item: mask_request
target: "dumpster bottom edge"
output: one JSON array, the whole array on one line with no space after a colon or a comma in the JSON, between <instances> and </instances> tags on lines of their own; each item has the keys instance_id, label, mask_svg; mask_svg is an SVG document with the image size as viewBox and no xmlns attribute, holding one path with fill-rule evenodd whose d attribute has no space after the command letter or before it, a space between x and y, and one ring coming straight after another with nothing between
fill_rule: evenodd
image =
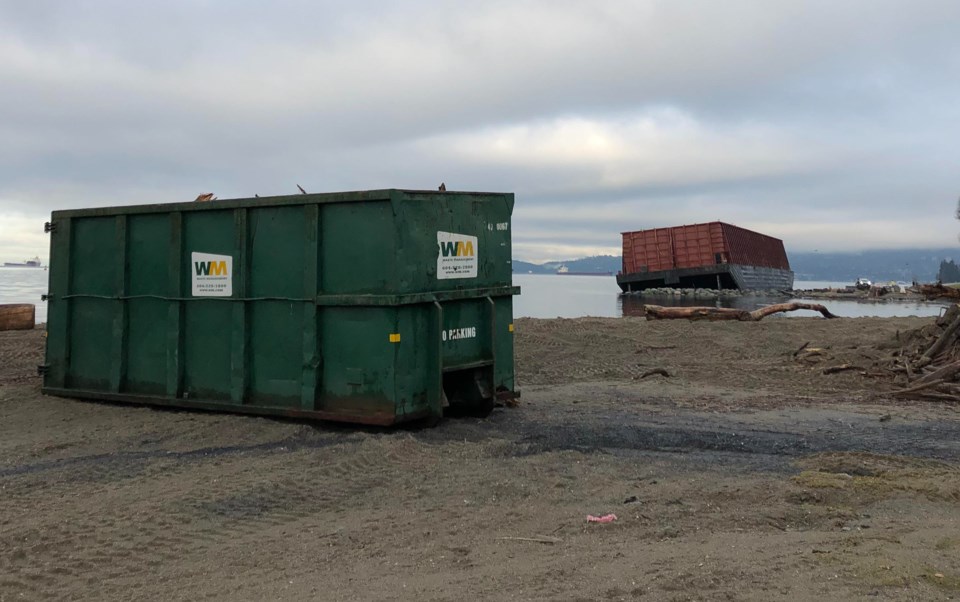
<instances>
[{"instance_id":1,"label":"dumpster bottom edge","mask_svg":"<svg viewBox=\"0 0 960 602\"><path fill-rule=\"evenodd\" d=\"M135 405L144 405L159 406L189 410L215 411L234 414L249 414L354 423L375 426L389 426L431 417L432 413L427 410L398 416L384 413L353 414L345 412L330 412L319 410L304 410L300 409L262 406L247 406L224 402L215 401L171 399L172 398L140 395L48 387L42 387L41 392L45 395L108 402L123 402Z\"/></svg>"}]
</instances>

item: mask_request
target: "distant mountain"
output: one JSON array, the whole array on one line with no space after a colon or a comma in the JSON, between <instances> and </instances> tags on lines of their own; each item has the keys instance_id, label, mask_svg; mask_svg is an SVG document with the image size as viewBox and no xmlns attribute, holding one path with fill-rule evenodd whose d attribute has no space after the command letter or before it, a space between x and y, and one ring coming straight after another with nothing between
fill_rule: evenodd
<instances>
[{"instance_id":1,"label":"distant mountain","mask_svg":"<svg viewBox=\"0 0 960 602\"><path fill-rule=\"evenodd\" d=\"M853 281L858 278L863 277L876 281L910 281L931 282L936 281L942 260L960 260L960 248L935 248L927 249L871 250L855 253L787 253L797 280Z\"/></svg>"},{"instance_id":2,"label":"distant mountain","mask_svg":"<svg viewBox=\"0 0 960 602\"><path fill-rule=\"evenodd\" d=\"M615 274L622 269L622 258L619 256L601 255L559 262L557 269L566 267L569 272L592 273L611 273Z\"/></svg>"},{"instance_id":3,"label":"distant mountain","mask_svg":"<svg viewBox=\"0 0 960 602\"><path fill-rule=\"evenodd\" d=\"M817 252L787 253L797 280L814 280L852 282L861 276L876 281L909 281L931 282L936 280L942 260L960 261L960 248L932 248L927 249L870 250L856 253L821 253ZM512 269L516 273L556 273L565 267L566 271L582 273L616 273L621 270L622 257L606 255L537 264L514 260Z\"/></svg>"},{"instance_id":4,"label":"distant mountain","mask_svg":"<svg viewBox=\"0 0 960 602\"><path fill-rule=\"evenodd\" d=\"M541 265L522 261L513 259L512 263L513 273L527 273L542 274L555 273L556 270L552 270Z\"/></svg>"},{"instance_id":5,"label":"distant mountain","mask_svg":"<svg viewBox=\"0 0 960 602\"><path fill-rule=\"evenodd\" d=\"M621 269L622 261L621 257L605 255L537 264L515 260L513 262L513 273L525 273L546 274L557 273L563 271L579 273L602 274L615 274Z\"/></svg>"}]
</instances>

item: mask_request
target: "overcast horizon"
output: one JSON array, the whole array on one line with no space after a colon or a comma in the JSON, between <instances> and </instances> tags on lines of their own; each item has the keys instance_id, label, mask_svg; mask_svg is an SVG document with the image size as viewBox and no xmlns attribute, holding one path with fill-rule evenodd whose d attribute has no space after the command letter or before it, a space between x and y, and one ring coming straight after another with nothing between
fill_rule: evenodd
<instances>
[{"instance_id":1,"label":"overcast horizon","mask_svg":"<svg viewBox=\"0 0 960 602\"><path fill-rule=\"evenodd\" d=\"M52 210L190 200L205 192L228 198L296 193L298 184L311 192L397 188L504 191L516 193L513 227L514 258L538 262L620 252L620 231L719 220L782 238L789 252L957 247L960 224L954 218L960 188L956 142L960 137L960 3L945 0L889 1L574 2L559 0L465 3L306 2L83 2L0 0L0 262L48 254L43 226Z\"/></svg>"}]
</instances>

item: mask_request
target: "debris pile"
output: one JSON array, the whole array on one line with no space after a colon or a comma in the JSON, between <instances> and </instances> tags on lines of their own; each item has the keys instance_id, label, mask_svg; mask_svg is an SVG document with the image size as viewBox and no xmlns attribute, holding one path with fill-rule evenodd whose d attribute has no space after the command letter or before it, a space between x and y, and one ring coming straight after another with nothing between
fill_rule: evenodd
<instances>
[{"instance_id":1,"label":"debris pile","mask_svg":"<svg viewBox=\"0 0 960 602\"><path fill-rule=\"evenodd\" d=\"M928 299L951 299L960 300L960 288L946 287L939 283L935 284L922 284L917 287L921 295Z\"/></svg>"},{"instance_id":2,"label":"debris pile","mask_svg":"<svg viewBox=\"0 0 960 602\"><path fill-rule=\"evenodd\" d=\"M898 396L960 401L960 334L960 305L954 305L934 323L912 331L897 335L901 346L889 356L879 361L877 367L896 375L895 382L902 387L892 393Z\"/></svg>"}]
</instances>

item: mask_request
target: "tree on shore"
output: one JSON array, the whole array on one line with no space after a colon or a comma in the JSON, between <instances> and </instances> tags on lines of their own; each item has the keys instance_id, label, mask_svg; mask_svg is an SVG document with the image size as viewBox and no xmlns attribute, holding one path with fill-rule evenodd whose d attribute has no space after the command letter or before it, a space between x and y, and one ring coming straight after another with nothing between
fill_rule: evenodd
<instances>
[{"instance_id":1,"label":"tree on shore","mask_svg":"<svg viewBox=\"0 0 960 602\"><path fill-rule=\"evenodd\" d=\"M938 281L942 283L953 283L960 282L960 267L952 259L941 261L938 276Z\"/></svg>"}]
</instances>

